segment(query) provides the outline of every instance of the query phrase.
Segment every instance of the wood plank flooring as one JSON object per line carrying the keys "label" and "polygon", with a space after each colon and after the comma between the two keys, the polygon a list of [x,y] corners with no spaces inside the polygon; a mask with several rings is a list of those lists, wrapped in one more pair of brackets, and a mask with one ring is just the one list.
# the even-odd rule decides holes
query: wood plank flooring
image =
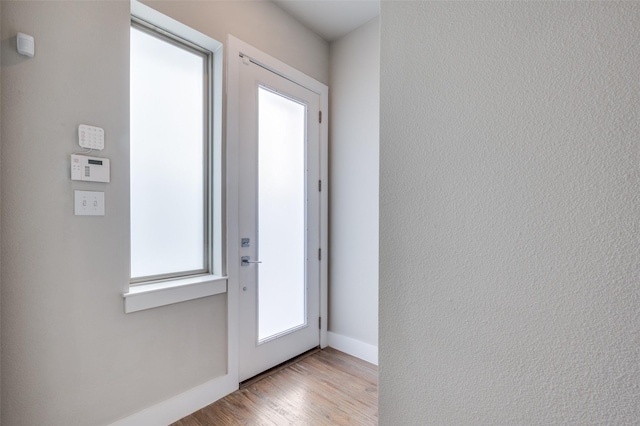
{"label": "wood plank flooring", "polygon": [[171,426],[251,425],[277,426],[292,425],[378,425],[377,394],[377,367],[364,361],[330,348],[316,352],[244,386],[239,390],[175,423]]}

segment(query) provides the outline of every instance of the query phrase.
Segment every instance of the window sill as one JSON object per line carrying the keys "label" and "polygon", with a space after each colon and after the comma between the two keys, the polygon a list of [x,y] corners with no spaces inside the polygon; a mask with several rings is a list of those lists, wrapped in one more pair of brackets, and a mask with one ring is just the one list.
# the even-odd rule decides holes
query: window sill
{"label": "window sill", "polygon": [[130,313],[153,308],[223,293],[227,292],[227,277],[214,275],[201,276],[163,282],[131,286],[128,293],[123,293],[124,303],[124,309],[125,313]]}

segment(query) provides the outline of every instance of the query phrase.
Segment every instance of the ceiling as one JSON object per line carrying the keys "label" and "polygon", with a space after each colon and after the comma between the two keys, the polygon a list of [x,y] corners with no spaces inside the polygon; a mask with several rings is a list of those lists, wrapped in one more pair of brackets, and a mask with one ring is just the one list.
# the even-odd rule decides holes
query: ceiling
{"label": "ceiling", "polygon": [[380,0],[272,0],[278,5],[324,39],[329,42],[339,38],[379,15]]}

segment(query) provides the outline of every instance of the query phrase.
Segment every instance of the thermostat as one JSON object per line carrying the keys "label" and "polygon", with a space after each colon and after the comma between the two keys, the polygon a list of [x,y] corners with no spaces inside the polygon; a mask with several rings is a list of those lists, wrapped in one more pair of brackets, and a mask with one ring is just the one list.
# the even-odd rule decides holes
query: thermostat
{"label": "thermostat", "polygon": [[71,179],[74,180],[101,182],[110,182],[110,164],[109,159],[100,157],[94,157],[72,154],[71,157]]}

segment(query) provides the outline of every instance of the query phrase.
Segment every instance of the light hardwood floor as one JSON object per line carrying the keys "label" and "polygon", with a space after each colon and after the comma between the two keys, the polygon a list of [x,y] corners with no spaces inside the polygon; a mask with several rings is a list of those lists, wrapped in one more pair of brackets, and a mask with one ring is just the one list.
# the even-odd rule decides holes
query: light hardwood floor
{"label": "light hardwood floor", "polygon": [[241,389],[173,424],[173,426],[250,425],[271,425],[275,426],[292,425],[377,425],[378,420],[377,397],[377,367],[371,364],[331,348],[326,348],[305,357],[245,385]]}

